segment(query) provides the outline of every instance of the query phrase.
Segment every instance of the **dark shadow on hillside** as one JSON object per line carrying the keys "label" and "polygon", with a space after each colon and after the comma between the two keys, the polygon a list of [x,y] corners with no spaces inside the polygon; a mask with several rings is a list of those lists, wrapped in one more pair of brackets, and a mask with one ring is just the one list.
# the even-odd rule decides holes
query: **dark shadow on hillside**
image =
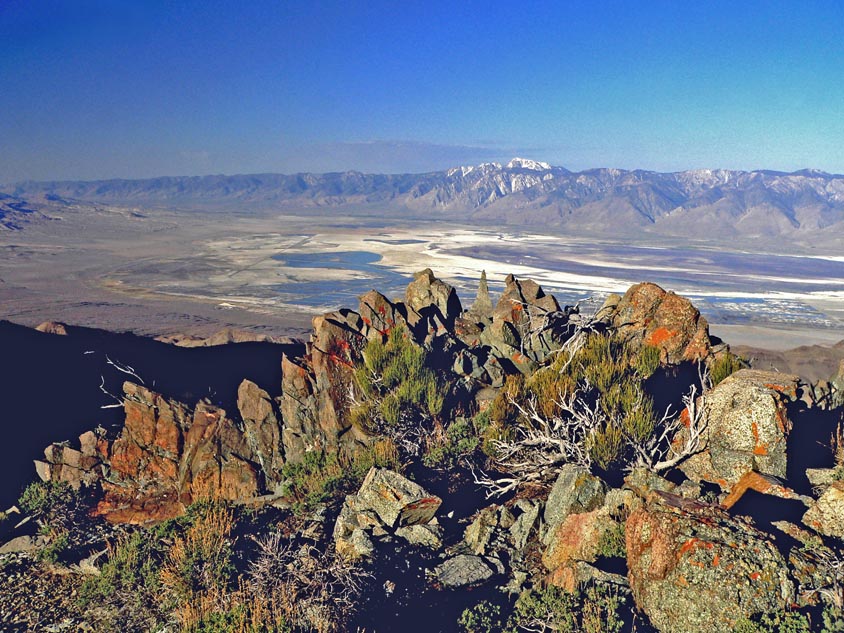
{"label": "dark shadow on hillside", "polygon": [[671,418],[677,416],[685,407],[682,400],[683,396],[688,394],[691,386],[695,386],[700,395],[700,378],[696,364],[691,362],[685,362],[680,364],[671,366],[661,366],[644,382],[644,388],[653,400],[653,409],[655,414],[659,419],[669,410]]}
{"label": "dark shadow on hillside", "polygon": [[0,478],[4,483],[0,492],[0,505],[3,509],[15,501],[22,488],[36,477],[32,460],[41,457],[48,443],[67,440],[75,443],[79,434],[98,425],[107,426],[122,423],[123,413],[121,408],[101,409],[103,405],[114,403],[100,390],[101,376],[108,391],[120,396],[123,382],[131,377],[118,371],[107,363],[106,357],[132,367],[149,388],[192,405],[204,396],[236,415],[237,386],[246,377],[275,396],[280,395],[282,353],[301,354],[302,346],[265,343],[246,343],[200,348],[183,348],[128,334],[121,334],[86,328],[69,327],[67,336],[51,335],[5,321],[0,321],[0,347],[3,351],[0,387],[3,442],[0,446]]}
{"label": "dark shadow on hillside", "polygon": [[801,400],[787,405],[787,415],[794,425],[788,438],[787,451],[788,458],[787,477],[789,485],[799,493],[808,495],[812,494],[812,487],[806,475],[806,468],[829,468],[835,464],[830,446],[830,438],[841,418],[842,412],[841,408],[830,411],[807,407]]}

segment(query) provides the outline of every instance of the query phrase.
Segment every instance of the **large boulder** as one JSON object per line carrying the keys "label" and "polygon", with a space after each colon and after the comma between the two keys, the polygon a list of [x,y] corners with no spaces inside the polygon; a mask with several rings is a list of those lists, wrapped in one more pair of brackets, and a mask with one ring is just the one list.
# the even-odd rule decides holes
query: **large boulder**
{"label": "large boulder", "polygon": [[433,518],[442,501],[439,497],[430,494],[419,485],[391,470],[380,468],[372,468],[365,478],[357,495],[364,506],[374,511],[384,524],[390,528],[427,523]]}
{"label": "large boulder", "polygon": [[635,345],[650,345],[661,349],[661,361],[673,364],[685,361],[698,361],[708,357],[711,349],[707,322],[688,299],[667,291],[652,283],[641,283],[630,287],[620,300],[613,299],[614,306],[601,310],[601,317],[623,337]]}
{"label": "large boulder", "polygon": [[450,326],[462,311],[461,302],[454,288],[447,283],[437,278],[430,269],[425,269],[414,274],[414,279],[408,286],[405,293],[405,303],[407,307],[424,317],[436,317],[443,324]]}
{"label": "large boulder", "polygon": [[379,338],[386,335],[398,325],[407,325],[406,319],[397,305],[392,303],[383,295],[374,290],[372,290],[359,297],[359,314],[364,325],[363,332],[368,339]]}
{"label": "large boulder", "polygon": [[739,620],[763,613],[782,611],[794,602],[795,592],[785,560],[770,537],[744,521],[718,509],[666,493],[652,493],[648,504],[631,513],[626,522],[626,545],[629,583],[637,606],[645,612],[658,630],[676,633],[709,633],[714,630],[731,630]]}
{"label": "large boulder", "polygon": [[752,471],[781,478],[786,478],[787,452],[787,441],[792,425],[787,414],[787,404],[797,398],[799,377],[778,373],[744,369],[731,375],[704,395],[702,406],[708,420],[705,449],[682,463],[680,467],[689,479],[715,482],[725,489],[734,487],[746,472]]}

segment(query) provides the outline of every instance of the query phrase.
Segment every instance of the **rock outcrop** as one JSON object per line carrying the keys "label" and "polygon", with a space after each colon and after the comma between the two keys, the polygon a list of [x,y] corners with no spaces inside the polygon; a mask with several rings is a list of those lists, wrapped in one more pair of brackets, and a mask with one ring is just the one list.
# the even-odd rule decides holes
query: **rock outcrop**
{"label": "rock outcrop", "polygon": [[698,361],[706,359],[712,350],[708,330],[708,323],[688,299],[666,291],[652,283],[640,283],[631,287],[620,300],[614,295],[599,312],[599,316],[622,336],[635,345],[651,345],[660,349],[662,362],[674,364],[684,361]]}
{"label": "rock outcrop", "polygon": [[53,444],[45,450],[45,461],[35,464],[41,479],[67,482],[77,488],[82,485],[101,485],[104,494],[95,511],[111,521],[125,523],[146,523],[180,515],[188,504],[201,498],[219,498],[244,503],[266,492],[271,492],[279,482],[282,462],[279,421],[268,395],[246,380],[238,391],[243,425],[229,418],[224,410],[202,401],[194,409],[131,382],[124,383],[125,424],[118,436],[112,440],[92,432],[81,435],[79,451],[60,444]]}

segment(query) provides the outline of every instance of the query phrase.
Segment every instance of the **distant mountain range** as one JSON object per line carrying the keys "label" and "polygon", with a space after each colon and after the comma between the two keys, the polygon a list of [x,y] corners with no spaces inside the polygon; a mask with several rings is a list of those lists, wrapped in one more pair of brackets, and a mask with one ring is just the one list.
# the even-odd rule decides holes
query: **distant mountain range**
{"label": "distant mountain range", "polygon": [[507,164],[487,163],[422,174],[383,175],[354,172],[285,175],[269,174],[224,176],[170,177],[136,180],[29,182],[0,188],[18,201],[3,199],[0,203],[8,206],[35,197],[57,203],[68,200],[146,206],[236,206],[241,209],[282,209],[327,207],[372,208],[422,218],[479,221],[492,225],[504,224],[573,229],[589,233],[645,231],[666,235],[687,236],[703,232],[752,237],[822,234],[828,238],[831,227],[844,228],[844,176],[808,169],[791,173],[766,171],[695,170],[671,173],[603,168],[574,172],[537,161],[516,157]]}

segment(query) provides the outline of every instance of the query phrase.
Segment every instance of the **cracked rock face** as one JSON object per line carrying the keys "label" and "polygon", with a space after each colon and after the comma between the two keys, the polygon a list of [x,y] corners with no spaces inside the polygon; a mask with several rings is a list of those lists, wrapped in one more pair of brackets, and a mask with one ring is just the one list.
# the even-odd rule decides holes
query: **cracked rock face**
{"label": "cracked rock face", "polygon": [[239,403],[245,418],[242,427],[230,419],[222,409],[200,401],[194,409],[127,381],[124,385],[125,425],[114,441],[89,432],[80,436],[80,450],[54,444],[45,450],[46,461],[35,463],[41,479],[67,482],[76,486],[100,483],[104,493],[95,511],[111,521],[123,523],[148,523],[178,516],[194,499],[215,498],[244,502],[257,496],[278,482],[283,461],[279,439],[280,429],[273,405],[266,393],[252,383],[244,382],[239,391]]}

